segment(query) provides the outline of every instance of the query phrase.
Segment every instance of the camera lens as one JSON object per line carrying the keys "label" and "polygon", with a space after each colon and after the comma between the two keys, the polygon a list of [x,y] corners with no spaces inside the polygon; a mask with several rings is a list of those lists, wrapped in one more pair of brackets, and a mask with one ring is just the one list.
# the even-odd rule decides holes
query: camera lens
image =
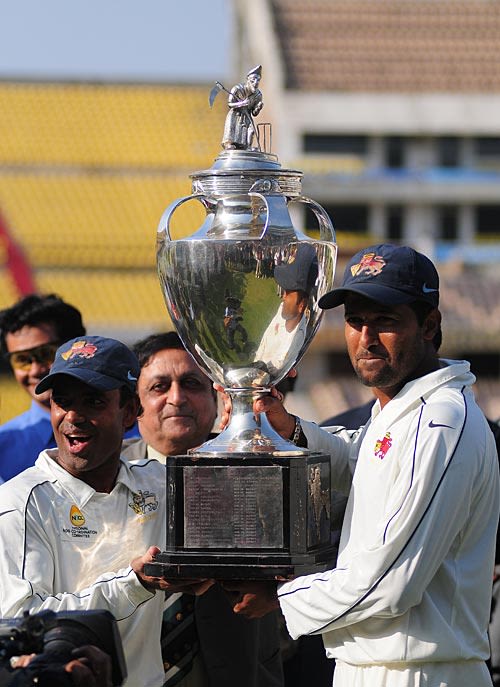
{"label": "camera lens", "polygon": [[98,645],[99,639],[90,629],[83,626],[70,620],[59,620],[58,625],[46,632],[44,639],[44,653],[56,660],[65,662],[71,660],[71,654],[72,650],[83,645],[92,644]]}

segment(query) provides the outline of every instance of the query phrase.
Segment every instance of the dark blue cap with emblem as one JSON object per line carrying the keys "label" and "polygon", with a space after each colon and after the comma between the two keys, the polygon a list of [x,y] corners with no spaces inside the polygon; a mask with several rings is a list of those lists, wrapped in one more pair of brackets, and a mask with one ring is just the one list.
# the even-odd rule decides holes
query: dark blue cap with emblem
{"label": "dark blue cap with emblem", "polygon": [[348,293],[355,293],[386,305],[407,304],[414,301],[424,302],[434,307],[439,307],[439,277],[435,267],[429,258],[410,247],[387,244],[377,244],[364,249],[355,254],[347,265],[341,286],[325,294],[319,301],[319,306],[324,309],[329,309],[344,303]]}
{"label": "dark blue cap with emblem", "polygon": [[99,336],[86,336],[75,338],[61,345],[58,349],[49,374],[40,381],[35,390],[37,394],[41,393],[53,387],[55,378],[65,375],[75,378],[98,390],[105,391],[126,387],[132,391],[136,390],[137,381],[140,371],[140,367],[136,356],[126,345],[117,340]]}

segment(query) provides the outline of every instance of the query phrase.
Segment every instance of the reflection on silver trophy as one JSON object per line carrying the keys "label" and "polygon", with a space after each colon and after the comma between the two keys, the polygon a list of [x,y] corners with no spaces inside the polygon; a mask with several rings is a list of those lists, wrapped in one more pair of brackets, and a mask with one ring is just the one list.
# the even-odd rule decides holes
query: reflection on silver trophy
{"label": "reflection on silver trophy", "polygon": [[[230,424],[220,435],[182,457],[167,458],[169,502],[167,551],[157,557],[163,574],[235,576],[285,574],[331,556],[329,515],[329,457],[314,454],[275,433],[264,414],[253,413],[254,400],[279,382],[302,357],[320,324],[322,312],[317,305],[321,296],[332,289],[337,253],[332,223],[321,205],[301,195],[301,171],[284,169],[270,150],[270,124],[255,124],[264,102],[259,87],[263,69],[259,66],[249,71],[245,81],[228,90],[218,81],[209,96],[210,105],[221,90],[227,92],[228,106],[221,152],[210,169],[191,174],[193,195],[176,200],[166,209],[159,223],[157,259],[160,282],[169,314],[183,342],[203,370],[231,396],[232,410]],[[171,217],[180,205],[193,199],[202,204],[207,214],[200,228],[184,227],[181,238],[174,240],[170,227]],[[287,206],[290,202],[303,203],[316,215],[318,238],[310,238],[293,226]]]}

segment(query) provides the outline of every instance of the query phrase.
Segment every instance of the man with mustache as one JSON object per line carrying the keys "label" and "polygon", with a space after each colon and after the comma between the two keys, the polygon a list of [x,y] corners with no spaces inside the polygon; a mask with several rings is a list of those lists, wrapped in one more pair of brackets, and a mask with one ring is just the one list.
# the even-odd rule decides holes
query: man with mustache
{"label": "man with mustache", "polygon": [[178,335],[173,332],[152,335],[136,343],[133,349],[138,358],[141,369],[137,389],[141,406],[138,418],[138,425],[142,440],[138,443],[130,442],[134,449],[133,456],[154,458],[164,463],[166,455],[181,455],[204,442],[212,431],[217,415],[216,393],[209,378],[204,374],[184,347]]}
{"label": "man with mustache", "polygon": [[[322,309],[345,305],[345,337],[350,360],[361,382],[372,389],[377,399],[368,422],[355,432],[332,426],[329,432],[304,421],[300,438],[310,449],[331,454],[333,488],[349,494],[336,568],[285,582],[239,586],[246,594],[233,610],[254,618],[280,606],[292,637],[321,634],[329,657],[336,658],[335,687],[413,687],[424,684],[445,687],[487,687],[491,682],[485,662],[489,654],[487,631],[490,608],[496,533],[499,514],[499,482],[497,454],[493,435],[470,389],[475,380],[467,361],[438,359],[441,330],[438,274],[431,260],[411,248],[381,243],[356,253],[347,266],[341,286],[319,299]],[[286,412],[275,396],[257,401],[255,411],[263,411],[282,436],[289,437],[295,434],[296,418]]]}
{"label": "man with mustache", "polygon": [[[175,684],[179,687],[234,687],[281,687],[283,683],[277,617],[273,614],[261,619],[250,620],[233,614],[230,596],[218,585],[214,585],[202,596],[198,597],[188,594],[176,594],[167,596],[162,635],[162,645],[166,684]],[[133,346],[141,367],[138,383],[138,391],[141,408],[137,419],[142,439],[127,442],[124,456],[133,462],[147,457],[165,464],[167,455],[181,455],[204,442],[209,437],[217,416],[217,398],[211,382],[187,351],[176,333],[170,332],[150,336]]]}

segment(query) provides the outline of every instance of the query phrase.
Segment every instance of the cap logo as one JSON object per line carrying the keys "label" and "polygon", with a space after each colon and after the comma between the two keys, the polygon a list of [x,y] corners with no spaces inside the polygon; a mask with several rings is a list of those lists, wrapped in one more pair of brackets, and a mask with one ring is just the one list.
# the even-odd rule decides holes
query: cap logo
{"label": "cap logo", "polygon": [[381,257],[372,252],[364,254],[359,263],[350,267],[351,271],[353,277],[365,274],[375,276],[379,274],[385,266],[386,264],[385,260]]}
{"label": "cap logo", "polygon": [[75,357],[89,358],[93,358],[98,348],[93,344],[82,340],[74,342],[69,350],[61,353],[61,357],[65,360],[69,360]]}

